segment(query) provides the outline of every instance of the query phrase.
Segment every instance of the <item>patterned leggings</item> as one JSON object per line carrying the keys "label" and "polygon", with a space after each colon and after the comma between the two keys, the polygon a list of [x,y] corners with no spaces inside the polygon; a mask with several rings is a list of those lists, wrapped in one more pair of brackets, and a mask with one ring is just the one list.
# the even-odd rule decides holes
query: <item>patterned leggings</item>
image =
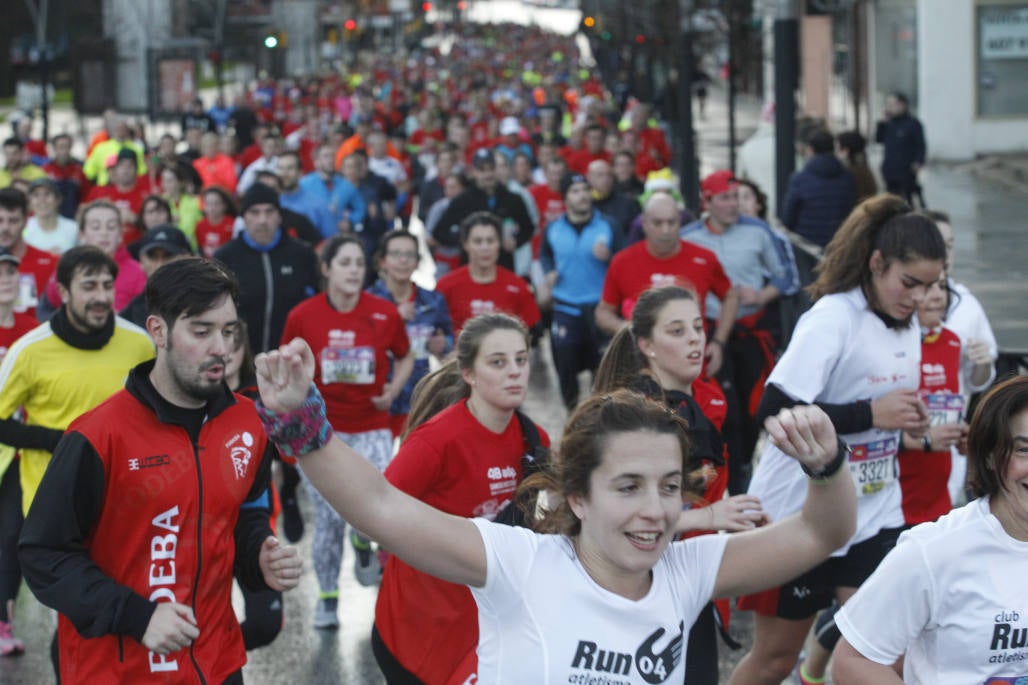
{"label": "patterned leggings", "polygon": [[[321,599],[338,597],[338,581],[342,562],[346,530],[346,523],[304,476],[304,481],[313,503],[315,514],[315,528],[312,543],[312,558],[315,573],[319,583]],[[337,436],[381,471],[385,470],[391,460],[393,451],[393,438],[390,429],[381,429],[351,434],[336,432]]]}

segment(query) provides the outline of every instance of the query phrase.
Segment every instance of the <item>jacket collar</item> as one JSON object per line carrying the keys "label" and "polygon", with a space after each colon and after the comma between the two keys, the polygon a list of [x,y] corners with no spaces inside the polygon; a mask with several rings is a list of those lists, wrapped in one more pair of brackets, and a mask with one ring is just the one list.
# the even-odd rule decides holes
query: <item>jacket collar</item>
{"label": "jacket collar", "polygon": [[73,326],[67,317],[66,306],[62,305],[50,320],[51,328],[56,336],[65,343],[78,349],[89,350],[99,350],[106,346],[113,336],[115,329],[115,315],[111,313],[102,329],[88,333],[83,333]]}
{"label": "jacket collar", "polygon": [[[155,365],[155,360],[151,359],[136,366],[130,371],[126,384],[126,388],[130,394],[143,404],[151,408],[162,423],[179,425],[185,427],[189,425],[187,417],[193,410],[176,406],[164,398],[153,385],[150,379],[150,374]],[[226,384],[222,383],[220,392],[208,401],[205,410],[208,420],[213,418],[236,403],[236,399]]]}

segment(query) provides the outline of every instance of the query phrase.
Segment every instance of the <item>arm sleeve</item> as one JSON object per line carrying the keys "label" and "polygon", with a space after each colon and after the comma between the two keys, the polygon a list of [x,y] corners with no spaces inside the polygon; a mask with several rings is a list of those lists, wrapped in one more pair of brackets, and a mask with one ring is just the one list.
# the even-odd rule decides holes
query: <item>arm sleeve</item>
{"label": "arm sleeve", "polygon": [[[828,415],[837,433],[842,434],[858,433],[870,429],[872,425],[871,403],[866,401],[860,401],[846,404],[836,404],[820,402],[813,402]],[[777,414],[781,409],[810,403],[796,400],[790,397],[776,384],[770,382],[765,389],[755,419],[760,425],[769,416]]]}
{"label": "arm sleeve", "polygon": [[38,599],[67,617],[83,637],[89,638],[112,634],[126,634],[141,642],[156,604],[111,579],[90,558],[85,542],[93,530],[105,497],[105,469],[98,453],[85,437],[71,431],[58,445],[25,522],[19,541],[19,559],[27,584]]}
{"label": "arm sleeve", "polygon": [[467,191],[452,199],[438,219],[432,231],[432,237],[443,247],[459,247],[459,231],[451,230],[455,226],[459,224],[462,217],[467,216],[468,212],[465,208],[466,202],[465,198]]}
{"label": "arm sleeve", "polygon": [[247,498],[241,506],[238,520],[234,530],[235,552],[235,573],[241,583],[251,590],[256,591],[268,589],[259,565],[259,553],[265,539],[274,535],[269,523],[270,509],[270,467],[277,450],[269,440],[266,445],[259,469]]}
{"label": "arm sleeve", "polygon": [[389,350],[395,359],[400,359],[406,356],[410,351],[410,342],[403,319],[399,315],[395,307],[390,314],[390,322],[393,328]]}
{"label": "arm sleeve", "polygon": [[415,498],[424,501],[428,492],[441,480],[443,472],[443,456],[437,446],[428,444],[415,432],[402,443],[399,450],[386,469],[384,474],[387,480],[398,489]]}
{"label": "arm sleeve", "polygon": [[835,301],[830,303],[821,300],[801,317],[786,350],[770,374],[767,384],[776,383],[784,393],[795,400],[810,403],[814,402],[826,386],[846,346],[852,324],[844,304]]}
{"label": "arm sleeve", "polygon": [[340,203],[341,208],[350,208],[350,215],[349,219],[352,225],[360,224],[365,220],[367,209],[364,199],[359,190],[350,184],[348,191],[348,195],[344,202]]}
{"label": "arm sleeve", "polygon": [[924,165],[927,151],[923,128],[920,122],[915,119],[913,122],[913,128],[914,138],[913,143],[915,147],[914,154],[915,162],[919,165]]}
{"label": "arm sleeve", "polygon": [[795,175],[788,185],[782,208],[779,216],[785,226],[794,231],[796,224],[800,209],[800,200],[796,191]]}
{"label": "arm sleeve", "polygon": [[518,232],[516,238],[517,245],[520,247],[530,240],[534,232],[535,223],[532,221],[524,201],[520,195],[510,192],[510,198],[512,218],[518,225]]}
{"label": "arm sleeve", "polygon": [[786,236],[768,227],[778,258],[783,270],[781,278],[772,278],[771,282],[777,287],[783,296],[791,296],[800,290],[801,284],[792,246]]}
{"label": "arm sleeve", "polygon": [[63,435],[63,431],[40,426],[26,425],[13,418],[0,419],[0,443],[23,449],[37,449],[52,452]]}
{"label": "arm sleeve", "polygon": [[932,570],[926,562],[920,547],[915,541],[902,541],[885,558],[874,573],[835,616],[836,625],[849,643],[867,659],[883,665],[892,665],[909,649],[910,645],[930,623],[934,593]]}

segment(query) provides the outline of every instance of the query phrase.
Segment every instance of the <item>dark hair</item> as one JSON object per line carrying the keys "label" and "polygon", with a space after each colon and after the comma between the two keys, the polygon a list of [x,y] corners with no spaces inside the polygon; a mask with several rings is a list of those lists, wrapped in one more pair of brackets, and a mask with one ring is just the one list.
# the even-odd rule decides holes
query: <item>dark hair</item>
{"label": "dark hair", "polygon": [[4,140],[2,144],[3,147],[7,147],[11,146],[16,147],[19,149],[24,149],[24,144],[19,138],[11,137]]}
{"label": "dark hair", "polygon": [[909,100],[905,93],[898,91],[891,91],[888,95],[892,97],[905,106],[909,106]]}
{"label": "dark hair", "polygon": [[352,234],[337,234],[324,243],[320,250],[320,263],[327,268],[343,246],[350,244],[356,245],[361,251],[362,256],[364,255],[363,244],[357,236]]}
{"label": "dark hair", "polygon": [[217,260],[208,260],[198,257],[189,257],[168,262],[156,270],[147,280],[145,294],[149,314],[162,318],[170,330],[181,316],[192,317],[216,307],[228,296],[238,308],[239,288],[237,279],[227,267]]}
{"label": "dark hair", "polygon": [[213,193],[219,195],[226,207],[226,214],[234,217],[237,215],[238,211],[234,201],[229,192],[220,186],[216,185],[212,185],[204,188],[201,193],[201,197],[209,193]]}
{"label": "dark hair", "polygon": [[949,214],[942,211],[925,209],[918,212],[936,223],[941,223],[952,224],[952,222]]}
{"label": "dark hair", "polygon": [[[420,246],[417,236],[404,229],[393,229],[384,234],[380,239],[374,257],[375,263],[378,264],[384,260],[388,251],[390,242],[396,239],[408,239],[414,242],[416,252],[418,252]],[[420,261],[420,254],[416,260]]]}
{"label": "dark hair", "polygon": [[595,131],[599,131],[601,134],[606,135],[607,131],[605,127],[601,124],[597,123],[593,123],[586,126],[583,132],[583,136],[584,136],[591,132]]}
{"label": "dark hair", "polygon": [[628,150],[620,150],[614,154],[614,158],[615,162],[619,157],[624,157],[628,159],[631,163],[635,164],[635,155],[632,151]]}
{"label": "dark hair", "polygon": [[281,184],[281,177],[275,172],[269,169],[265,169],[257,172],[254,178],[255,182],[261,182],[262,179],[273,179],[277,184]]}
{"label": "dark hair", "polygon": [[864,154],[866,147],[866,138],[858,131],[852,130],[840,133],[837,137],[837,142],[840,148],[849,152],[851,157],[855,158]]}
{"label": "dark hair", "polygon": [[280,160],[285,157],[291,157],[295,159],[302,172],[303,164],[302,159],[300,155],[297,151],[293,150],[286,150],[278,155],[278,159]]}
{"label": "dark hair", "polygon": [[56,269],[56,279],[59,284],[70,289],[71,283],[76,273],[81,272],[87,275],[91,275],[100,271],[107,271],[113,278],[117,277],[118,267],[114,259],[99,248],[91,245],[78,245],[64,252],[59,259]]}
{"label": "dark hair", "polygon": [[466,217],[460,224],[460,240],[461,244],[465,243],[468,239],[471,231],[474,227],[483,225],[491,227],[495,229],[498,240],[502,241],[502,223],[499,217],[491,212],[485,211],[477,211]]}
{"label": "dark hair", "polygon": [[59,133],[51,138],[51,144],[56,144],[60,140],[65,139],[72,143],[72,138],[69,134],[65,133]]}
{"label": "dark hair", "polygon": [[552,508],[546,510],[535,526],[537,530],[574,537],[581,532],[581,522],[574,514],[568,501],[570,495],[589,497],[591,475],[600,465],[611,437],[618,434],[641,431],[674,436],[680,449],[683,479],[683,502],[696,485],[686,421],[662,404],[635,392],[622,389],[606,394],[593,395],[576,409],[568,421],[555,457],[546,470],[528,477],[518,488],[518,499],[544,490],[551,493]]}
{"label": "dark hair", "polygon": [[28,200],[25,193],[15,188],[5,188],[0,190],[0,207],[8,211],[20,210],[23,215],[27,215],[28,211]]}
{"label": "dark hair", "polygon": [[186,184],[189,180],[189,179],[182,165],[174,161],[163,165],[158,174],[159,177],[165,171],[169,171],[175,175],[180,184]]}
{"label": "dark hair", "polygon": [[819,128],[813,130],[808,133],[804,141],[815,155],[822,154],[831,154],[834,150],[834,136],[827,130],[823,128]]}
{"label": "dark hair", "polygon": [[498,330],[510,330],[519,333],[525,341],[527,347],[531,343],[528,329],[521,320],[511,315],[499,312],[493,312],[476,316],[465,322],[456,343],[454,352],[440,368],[424,376],[416,385],[411,396],[410,409],[401,439],[405,439],[413,430],[443,410],[469,396],[471,389],[461,376],[461,371],[472,369],[480,351],[482,342],[487,335]]}
{"label": "dark hair", "polygon": [[749,179],[741,178],[736,178],[737,182],[741,185],[747,186],[754,194],[756,198],[758,206],[757,217],[765,221],[767,220],[767,212],[768,200],[767,195],[756,182]]}
{"label": "dark hair", "polygon": [[140,206],[140,210],[137,219],[137,226],[143,229],[147,228],[144,222],[144,215],[146,208],[150,205],[157,205],[166,212],[168,219],[165,223],[171,222],[173,218],[173,214],[170,203],[160,195],[152,194],[144,198]]}
{"label": "dark hair", "polygon": [[697,302],[697,296],[692,292],[680,286],[671,285],[654,288],[644,291],[637,300],[632,313],[631,324],[623,327],[615,334],[601,360],[594,377],[593,393],[611,392],[616,389],[633,387],[640,375],[648,371],[649,365],[638,346],[638,338],[652,340],[658,317],[666,305],[675,300],[687,300]]}
{"label": "dark hair", "polygon": [[899,197],[883,193],[866,200],[856,207],[843,223],[825,249],[823,261],[814,269],[818,277],[807,289],[814,301],[827,294],[846,292],[860,285],[871,307],[875,306],[869,261],[874,251],[878,250],[884,259],[886,269],[894,261],[909,263],[919,259],[945,261],[946,249],[940,233],[934,222],[922,215],[911,212],[910,207]]}
{"label": "dark hair", "polygon": [[968,436],[968,485],[972,493],[977,497],[996,495],[1004,486],[1003,479],[1011,459],[1014,448],[1011,421],[1014,416],[1028,409],[1028,376],[1016,376],[994,386],[979,403],[970,424]]}

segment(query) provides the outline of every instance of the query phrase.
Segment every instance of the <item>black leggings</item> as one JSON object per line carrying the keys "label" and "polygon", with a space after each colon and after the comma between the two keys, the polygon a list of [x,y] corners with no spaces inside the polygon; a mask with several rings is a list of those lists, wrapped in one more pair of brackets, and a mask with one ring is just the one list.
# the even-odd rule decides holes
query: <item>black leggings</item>
{"label": "black leggings", "polygon": [[375,658],[381,671],[385,678],[388,685],[423,685],[425,684],[403,667],[385,644],[378,631],[377,627],[373,625],[371,637],[371,644]]}
{"label": "black leggings", "polygon": [[7,611],[7,601],[16,599],[22,576],[17,556],[17,544],[23,522],[22,508],[22,491],[20,485],[18,460],[13,460],[0,480],[0,621],[10,621]]}
{"label": "black leggings", "polygon": [[240,583],[240,589],[244,598],[245,612],[245,618],[241,625],[244,642],[244,646],[247,651],[268,645],[275,639],[280,632],[283,624],[283,604],[281,592],[273,590],[250,591]]}
{"label": "black leggings", "polygon": [[685,683],[700,683],[706,685],[717,685],[719,677],[718,639],[718,630],[714,614],[716,608],[711,601],[701,611],[689,632],[687,645],[685,669]]}

